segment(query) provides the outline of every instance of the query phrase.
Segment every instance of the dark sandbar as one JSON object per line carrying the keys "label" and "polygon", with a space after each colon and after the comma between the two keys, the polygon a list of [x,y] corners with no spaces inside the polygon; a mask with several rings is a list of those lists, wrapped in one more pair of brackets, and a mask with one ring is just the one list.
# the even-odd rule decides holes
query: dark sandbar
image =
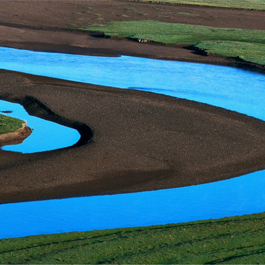
{"label": "dark sandbar", "polygon": [[[0,203],[69,197],[74,196],[108,194],[170,188],[216,181],[230,178],[265,168],[265,122],[219,108],[195,102],[132,90],[127,90],[70,82],[0,70],[0,98],[19,101],[32,114],[78,129],[82,136],[81,141],[73,147],[48,152],[33,154],[23,154],[0,151]],[[75,1],[75,6],[65,1],[30,1],[16,2],[2,0],[0,4],[1,11],[0,26],[0,46],[36,50],[107,56],[115,56],[119,54],[174,60],[198,62],[234,66],[264,72],[264,67],[246,63],[232,58],[225,58],[212,55],[204,56],[193,50],[186,49],[185,45],[165,46],[158,44],[143,44],[127,40],[96,38],[84,33],[65,31],[70,25],[81,26],[95,22],[95,16],[82,13],[88,1]],[[155,8],[145,7],[134,2],[130,3],[137,12],[131,12],[128,17],[120,16],[128,5],[126,1],[110,1],[90,0],[94,14],[100,13],[104,19],[101,23],[114,20],[136,20],[144,18],[138,14],[146,12],[144,19],[156,19],[160,21],[220,27],[230,27],[265,30],[264,11],[259,11],[151,4]],[[169,19],[158,15],[162,12],[180,12],[189,16],[179,15]]]}
{"label": "dark sandbar", "polygon": [[[2,98],[22,103],[27,110],[31,113],[72,127],[87,126],[85,130],[81,133],[85,141],[77,146],[54,151],[32,154],[22,154],[4,151],[0,151],[0,203],[89,195],[110,194],[177,187],[215,181],[229,178],[265,168],[265,123],[260,120],[219,108],[191,101],[132,90],[126,90],[65,81],[50,78],[40,77],[6,71],[0,71],[0,78],[1,82],[0,93]],[[89,132],[95,134],[88,137]]]}

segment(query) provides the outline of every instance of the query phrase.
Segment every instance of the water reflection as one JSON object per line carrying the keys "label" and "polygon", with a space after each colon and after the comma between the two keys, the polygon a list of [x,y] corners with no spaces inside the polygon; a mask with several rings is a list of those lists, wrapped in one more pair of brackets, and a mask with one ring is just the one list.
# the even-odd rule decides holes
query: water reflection
{"label": "water reflection", "polygon": [[[189,187],[157,191],[107,196],[102,196],[35,202],[0,205],[1,216],[0,225],[3,229],[0,233],[0,238],[23,236],[35,234],[102,229],[118,227],[140,226],[156,224],[162,224],[246,214],[265,211],[264,182],[265,171],[261,171],[229,180]],[[108,58],[25,51],[6,48],[0,48],[1,68],[6,69],[82,82],[111,86],[144,90],[202,102],[236,111],[265,120],[264,104],[265,100],[265,75],[228,67],[138,58],[125,56]]]}
{"label": "water reflection", "polygon": [[33,129],[34,129],[32,133],[29,137],[25,139],[23,143],[16,145],[9,145],[1,147],[2,150],[8,151],[12,151],[24,153],[32,153],[53,150],[70,146],[75,144],[79,140],[80,136],[77,130],[52,122],[32,116],[30,116],[20,104],[12,103],[6,101],[0,100],[0,111],[4,111],[6,116],[18,118],[27,122],[27,125]]}

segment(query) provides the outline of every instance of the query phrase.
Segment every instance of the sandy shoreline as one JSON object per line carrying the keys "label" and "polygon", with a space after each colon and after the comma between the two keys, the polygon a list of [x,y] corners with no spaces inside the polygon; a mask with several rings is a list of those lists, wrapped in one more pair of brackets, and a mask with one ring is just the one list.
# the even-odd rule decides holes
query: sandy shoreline
{"label": "sandy shoreline", "polygon": [[24,123],[21,128],[19,128],[16,132],[1,134],[0,137],[0,147],[3,146],[8,145],[19,144],[23,142],[27,137],[29,137],[32,131],[31,130],[27,125],[26,127],[26,123]]}
{"label": "sandy shoreline", "polygon": [[[74,147],[48,152],[24,155],[0,150],[0,203],[89,195],[110,194],[177,187],[215,181],[230,178],[265,168],[265,122],[226,110],[195,102],[132,90],[126,90],[72,82],[0,70],[0,97],[7,100],[20,102],[32,114],[78,129],[83,136],[82,141]],[[53,23],[45,21],[42,13],[36,27],[33,22],[34,12],[20,20],[19,26],[14,13],[21,17],[20,9],[14,10],[14,4],[0,1],[0,7],[11,13],[7,25],[7,17],[0,18],[0,46],[37,50],[106,56],[115,56],[119,54],[174,60],[208,63],[240,67],[262,72],[265,69],[231,59],[214,56],[203,56],[180,45],[175,47],[156,44],[145,44],[124,40],[97,38],[77,32],[66,31],[63,25],[63,16],[58,24],[61,28],[52,28]],[[244,23],[246,28],[251,28],[252,22],[246,19]],[[231,16],[229,9],[227,19]],[[254,13],[258,19],[259,12]],[[190,17],[196,20],[198,16]]]}

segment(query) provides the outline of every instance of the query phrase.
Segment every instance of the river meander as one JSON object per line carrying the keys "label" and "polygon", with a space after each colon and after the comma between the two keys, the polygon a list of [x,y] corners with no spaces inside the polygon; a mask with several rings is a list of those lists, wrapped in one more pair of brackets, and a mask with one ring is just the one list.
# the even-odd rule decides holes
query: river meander
{"label": "river meander", "polygon": [[80,139],[80,135],[77,130],[49,121],[36,117],[29,115],[21,105],[16,103],[11,103],[6,101],[0,100],[0,111],[7,111],[11,113],[5,113],[6,116],[18,118],[27,122],[27,126],[33,129],[33,131],[30,137],[26,138],[23,143],[16,145],[9,145],[1,147],[1,149],[7,151],[11,151],[23,153],[32,153],[48,151],[66,147],[74,145]]}
{"label": "river meander", "polygon": [[[24,236],[37,234],[102,229],[120,227],[141,226],[159,224],[173,223],[254,213],[265,211],[265,200],[264,191],[265,185],[264,170],[228,180],[213,183],[173,189],[117,195],[88,197],[36,202],[5,204],[0,206],[1,216],[0,224],[1,228],[0,238]],[[261,119],[265,121],[265,75],[228,67],[191,63],[157,60],[125,56],[117,57],[94,57],[75,55],[27,51],[5,48],[0,48],[0,68],[88,83],[125,88],[138,89],[198,101],[232,110]]]}

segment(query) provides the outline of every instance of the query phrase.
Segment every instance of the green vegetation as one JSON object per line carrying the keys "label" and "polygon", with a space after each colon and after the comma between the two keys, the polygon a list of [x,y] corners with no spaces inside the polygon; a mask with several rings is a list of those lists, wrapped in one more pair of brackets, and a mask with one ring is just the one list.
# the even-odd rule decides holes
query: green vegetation
{"label": "green vegetation", "polygon": [[194,45],[202,49],[206,49],[210,52],[223,56],[235,57],[239,57],[247,61],[264,65],[265,55],[265,50],[264,46],[265,42],[265,31],[261,30],[253,30],[229,28],[218,28],[212,27],[162,22],[146,20],[139,21],[128,21],[110,22],[104,25],[94,25],[81,29],[91,31],[104,32],[106,36],[121,38],[144,39],[169,45],[180,44]]}
{"label": "green vegetation", "polygon": [[25,122],[21,120],[15,118],[11,118],[0,114],[0,134],[2,134],[12,132],[16,132],[18,129],[22,127],[22,126]]}
{"label": "green vegetation", "polygon": [[265,31],[259,30],[252,30],[224,28],[220,28],[174,23],[168,23],[149,20],[142,20],[138,21],[126,21],[110,22],[104,25],[95,25],[82,30],[86,30],[104,32],[108,36],[118,37],[119,38],[124,37],[146,39],[167,44],[188,43],[186,44],[207,40],[217,40],[238,41],[256,43],[265,43]]}
{"label": "green vegetation", "polygon": [[265,217],[265,213],[247,215],[239,217],[227,218],[216,220],[200,221],[170,225],[97,231],[36,236],[30,237],[0,240],[0,263],[33,264],[45,263],[50,264],[60,263],[77,264],[115,263],[124,264],[163,264],[167,263],[182,264],[205,264],[210,263],[255,264],[264,263],[265,257],[265,230],[264,225]]}
{"label": "green vegetation", "polygon": [[251,62],[256,63],[261,65],[265,65],[265,46],[264,44],[252,43],[236,42],[230,41],[205,41],[195,45],[197,47],[203,49],[207,52],[217,54],[222,56],[231,57],[235,57],[235,55],[239,57],[240,59]]}
{"label": "green vegetation", "polygon": [[[213,6],[220,7],[235,8],[254,9],[261,10],[265,10],[265,1],[263,0],[159,0],[159,2],[165,2],[183,4],[201,5],[204,6]],[[152,2],[158,2],[158,0],[152,0]],[[144,0],[142,1],[150,2],[150,0]]]}

